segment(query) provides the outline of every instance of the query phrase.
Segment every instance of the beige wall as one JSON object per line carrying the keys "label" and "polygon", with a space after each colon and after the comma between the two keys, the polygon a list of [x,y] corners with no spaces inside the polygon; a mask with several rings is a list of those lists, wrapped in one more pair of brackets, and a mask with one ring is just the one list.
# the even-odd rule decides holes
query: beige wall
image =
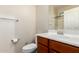
{"label": "beige wall", "polygon": [[37,20],[36,21],[37,25],[36,23],[36,32],[39,33],[48,32],[48,25],[49,21],[48,23],[49,19],[49,13],[48,9],[49,9],[47,5],[40,5],[42,6],[37,6],[36,13],[37,16],[36,17]]}
{"label": "beige wall", "polygon": [[[34,6],[15,6],[17,5],[13,6],[9,6],[11,5],[7,6],[3,5],[5,6],[0,6],[0,15],[2,15],[7,16],[5,15],[10,16],[11,16],[19,18],[19,22],[16,23],[16,29],[15,27],[16,31],[16,38],[19,38],[20,40],[15,46],[15,52],[20,52],[22,47],[23,47],[23,46],[27,41],[27,43],[32,41],[34,37],[35,33],[36,23],[36,7]],[[5,46],[4,50],[6,48]],[[1,47],[0,46],[0,48],[1,48]]]}

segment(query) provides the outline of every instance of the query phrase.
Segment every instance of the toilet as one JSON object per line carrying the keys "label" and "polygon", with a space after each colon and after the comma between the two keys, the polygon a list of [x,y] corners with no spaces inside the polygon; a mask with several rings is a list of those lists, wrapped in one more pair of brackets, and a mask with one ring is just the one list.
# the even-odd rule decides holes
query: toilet
{"label": "toilet", "polygon": [[34,43],[31,43],[26,45],[22,48],[22,52],[25,53],[31,53],[35,51],[37,47],[38,46]]}

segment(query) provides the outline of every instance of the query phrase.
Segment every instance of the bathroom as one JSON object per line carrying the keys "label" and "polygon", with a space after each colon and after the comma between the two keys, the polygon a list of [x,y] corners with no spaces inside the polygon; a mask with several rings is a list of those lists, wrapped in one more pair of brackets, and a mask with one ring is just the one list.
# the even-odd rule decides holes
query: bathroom
{"label": "bathroom", "polygon": [[[78,31],[79,28],[78,24],[79,20],[78,22],[78,16],[79,6],[77,5],[0,5],[0,53],[29,53],[27,52],[36,53],[49,53],[56,52],[54,53],[61,52],[61,53],[65,52],[69,52],[67,53],[72,52],[72,53],[75,52],[79,52],[79,40],[75,41],[79,38],[78,35],[79,34]],[[52,46],[52,45],[50,41],[50,40],[54,39],[53,42],[57,38],[56,43],[60,43],[64,44],[69,45],[69,48],[67,47],[66,47],[68,51],[64,51],[64,50],[62,52],[62,49],[64,49],[66,48],[62,48],[60,52],[57,48],[55,51],[54,47],[56,48],[58,47]],[[47,46],[46,47],[42,46],[43,43],[42,42],[46,43]],[[68,39],[64,39],[65,36]],[[41,38],[44,38],[44,40],[41,40]],[[30,49],[34,50],[32,51],[28,49]],[[68,15],[70,16],[70,18],[67,16]],[[68,11],[72,11],[70,12],[68,13]],[[68,20],[71,18],[72,20]],[[73,20],[74,18],[75,20],[74,22]],[[72,50],[71,47],[70,47],[71,45],[72,46]],[[70,15],[72,14],[73,16]],[[28,50],[26,51],[27,48]],[[40,41],[39,39],[40,37]],[[77,11],[74,11],[75,10]],[[64,42],[65,41],[67,42]],[[51,46],[53,47],[50,47]],[[54,51],[51,51],[52,50]]]}

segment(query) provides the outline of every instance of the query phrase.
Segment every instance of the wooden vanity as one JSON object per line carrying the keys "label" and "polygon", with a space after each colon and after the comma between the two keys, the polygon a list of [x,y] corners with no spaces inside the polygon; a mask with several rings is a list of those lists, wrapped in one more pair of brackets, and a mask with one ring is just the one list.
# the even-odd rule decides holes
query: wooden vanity
{"label": "wooden vanity", "polygon": [[79,53],[79,47],[75,46],[65,43],[54,40],[51,40],[51,39],[39,36],[37,36],[37,52],[40,53]]}

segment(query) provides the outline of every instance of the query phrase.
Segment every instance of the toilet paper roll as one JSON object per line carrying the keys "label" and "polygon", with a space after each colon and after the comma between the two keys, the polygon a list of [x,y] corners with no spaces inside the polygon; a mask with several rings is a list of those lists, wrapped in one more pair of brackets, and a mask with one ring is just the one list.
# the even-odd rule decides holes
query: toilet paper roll
{"label": "toilet paper roll", "polygon": [[19,39],[15,38],[11,40],[13,44],[14,43],[17,43]]}

